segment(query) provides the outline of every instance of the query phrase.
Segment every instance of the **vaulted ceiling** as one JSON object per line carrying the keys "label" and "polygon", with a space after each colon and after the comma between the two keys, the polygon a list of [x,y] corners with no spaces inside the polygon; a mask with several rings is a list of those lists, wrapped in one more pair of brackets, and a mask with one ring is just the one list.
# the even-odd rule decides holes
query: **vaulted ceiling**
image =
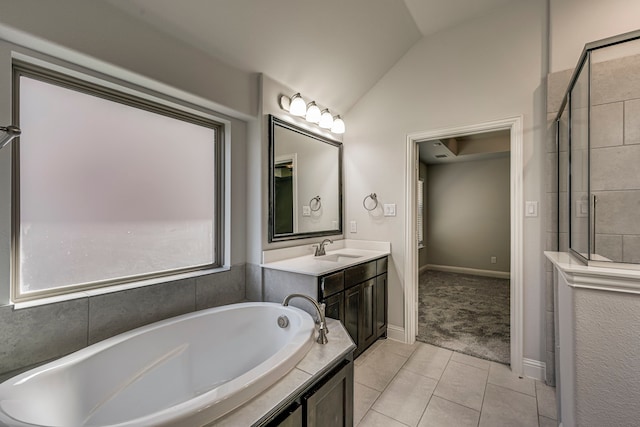
{"label": "vaulted ceiling", "polygon": [[245,71],[263,73],[303,94],[307,99],[313,99],[343,114],[354,104],[421,38],[463,22],[512,0],[335,0],[310,1],[306,0],[192,0],[185,1],[164,0],[106,0],[112,5],[124,12],[206,53]]}

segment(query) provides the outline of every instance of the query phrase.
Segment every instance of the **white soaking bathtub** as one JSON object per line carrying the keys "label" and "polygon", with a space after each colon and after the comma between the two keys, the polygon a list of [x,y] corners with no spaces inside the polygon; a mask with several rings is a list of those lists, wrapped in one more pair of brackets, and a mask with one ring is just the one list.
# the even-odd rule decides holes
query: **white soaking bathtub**
{"label": "white soaking bathtub", "polygon": [[[301,360],[313,344],[314,322],[309,314],[294,307],[286,307],[273,303],[240,303],[196,312],[165,320],[121,334],[19,375],[0,384],[0,425],[23,426],[199,426],[212,421],[254,397],[282,377]],[[287,328],[279,328],[277,318],[282,315],[290,319]]]}

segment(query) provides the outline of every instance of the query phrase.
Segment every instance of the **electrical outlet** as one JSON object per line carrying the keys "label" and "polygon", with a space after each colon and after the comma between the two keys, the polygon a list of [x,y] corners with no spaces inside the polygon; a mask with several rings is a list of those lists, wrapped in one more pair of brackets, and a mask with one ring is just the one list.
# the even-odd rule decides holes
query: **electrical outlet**
{"label": "electrical outlet", "polygon": [[350,232],[353,233],[357,233],[357,222],[355,220],[351,220],[353,221],[350,221]]}
{"label": "electrical outlet", "polygon": [[493,256],[491,258],[491,264],[496,264],[497,262],[497,257]]}
{"label": "electrical outlet", "polygon": [[311,211],[310,206],[303,206],[302,209],[302,215],[305,216],[311,216]]}

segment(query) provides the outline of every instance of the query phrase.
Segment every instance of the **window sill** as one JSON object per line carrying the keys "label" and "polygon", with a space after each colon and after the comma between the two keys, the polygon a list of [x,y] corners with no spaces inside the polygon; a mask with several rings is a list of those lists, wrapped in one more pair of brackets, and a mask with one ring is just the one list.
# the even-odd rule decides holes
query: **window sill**
{"label": "window sill", "polygon": [[18,310],[83,298],[91,297],[144,287],[174,281],[187,279],[230,270],[230,266],[226,266],[217,268],[177,274],[169,276],[137,281],[125,284],[110,286],[101,288],[75,292],[57,296],[41,298],[29,301],[14,303],[13,306],[14,310]]}

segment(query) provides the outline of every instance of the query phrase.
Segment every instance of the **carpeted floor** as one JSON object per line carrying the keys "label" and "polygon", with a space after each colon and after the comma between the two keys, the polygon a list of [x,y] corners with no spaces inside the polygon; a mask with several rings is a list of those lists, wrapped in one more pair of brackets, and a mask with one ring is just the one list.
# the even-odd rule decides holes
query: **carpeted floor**
{"label": "carpeted floor", "polygon": [[474,356],[506,364],[510,364],[510,291],[509,280],[435,271],[426,271],[419,276],[419,297],[418,340],[424,342]]}

